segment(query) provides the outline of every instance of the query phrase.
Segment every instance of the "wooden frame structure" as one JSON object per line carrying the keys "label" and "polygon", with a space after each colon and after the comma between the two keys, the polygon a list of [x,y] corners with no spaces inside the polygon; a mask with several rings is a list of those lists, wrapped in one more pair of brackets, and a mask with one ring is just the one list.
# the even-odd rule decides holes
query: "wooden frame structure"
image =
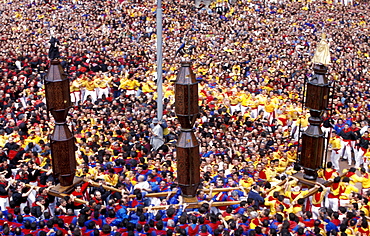
{"label": "wooden frame structure", "polygon": [[[233,205],[240,204],[241,201],[222,201],[218,202],[198,201],[194,201],[192,202],[186,203],[187,207],[194,208],[198,208],[204,203],[210,203],[213,207],[228,206]],[[117,192],[122,192],[122,190],[116,188],[108,185],[101,184],[94,182],[89,179],[75,177],[79,183],[85,182],[89,182],[89,187],[102,187],[107,190]],[[296,173],[298,174],[292,175],[300,182],[308,186],[316,186],[317,182],[303,178],[302,174]],[[55,191],[51,188],[48,194],[58,197],[62,198],[66,196],[70,196],[71,190],[69,187],[65,192]],[[149,193],[144,196],[146,197],[164,197],[176,194],[176,191],[170,191],[168,192]],[[145,207],[144,209],[148,210],[150,208],[153,210],[163,210],[171,207],[175,208],[179,208],[183,204],[175,204],[173,205],[165,205],[161,206]],[[246,189],[242,187],[233,187],[231,188],[216,188],[212,189],[213,193],[227,192],[241,189],[245,191]],[[287,183],[287,178],[265,192],[267,194],[279,187]],[[314,188],[302,198],[307,198],[313,195],[318,192],[318,188]],[[327,187],[333,183],[330,181],[326,181],[320,180],[321,184]],[[88,202],[82,199],[76,198],[73,201],[84,204],[88,204]],[[208,193],[212,190],[208,189],[198,189],[205,191],[203,192]],[[47,172],[48,170],[42,168],[38,168],[40,171]],[[344,172],[340,177],[342,178],[349,172]],[[129,198],[134,198],[137,196],[130,194],[132,195],[128,195]],[[129,211],[135,211],[136,208],[128,208]],[[26,184],[26,187],[30,187],[33,185]],[[37,190],[41,187],[36,187]]]}

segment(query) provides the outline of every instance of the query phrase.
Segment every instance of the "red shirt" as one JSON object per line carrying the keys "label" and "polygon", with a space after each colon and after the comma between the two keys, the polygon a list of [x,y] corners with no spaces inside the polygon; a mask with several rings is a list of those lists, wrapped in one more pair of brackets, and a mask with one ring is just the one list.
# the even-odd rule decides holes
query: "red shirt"
{"label": "red shirt", "polygon": [[[83,184],[81,188],[81,192],[77,192],[76,190],[72,192],[72,195],[78,198],[83,198],[85,190],[86,190],[89,184],[88,182],[87,182]],[[80,203],[74,202],[75,207],[76,206],[80,206],[84,204]]]}
{"label": "red shirt", "polygon": [[337,226],[339,226],[341,222],[339,219],[334,219],[330,221]]}
{"label": "red shirt", "polygon": [[75,216],[62,215],[58,217],[62,219],[63,219],[65,223],[70,224],[71,224],[73,220],[75,217]]}

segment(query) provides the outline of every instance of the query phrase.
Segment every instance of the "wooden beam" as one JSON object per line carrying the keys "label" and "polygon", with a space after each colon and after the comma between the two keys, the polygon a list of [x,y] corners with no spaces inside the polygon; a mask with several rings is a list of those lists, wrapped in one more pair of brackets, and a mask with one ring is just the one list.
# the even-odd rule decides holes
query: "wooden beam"
{"label": "wooden beam", "polygon": [[267,191],[266,192],[265,194],[267,195],[268,194],[272,191],[276,189],[278,187],[284,185],[287,181],[287,179],[284,179],[284,180],[280,182],[276,185],[272,187],[272,188]]}
{"label": "wooden beam", "polygon": [[91,180],[87,179],[85,179],[82,181],[88,182],[90,183],[88,184],[94,187],[100,187],[100,186],[107,190],[117,192],[121,192],[123,191],[116,188],[106,185],[102,185],[98,183],[91,181],[93,182],[89,182]]}
{"label": "wooden beam", "polygon": [[48,172],[49,170],[39,167],[35,167],[37,168],[33,168],[44,172]]}
{"label": "wooden beam", "polygon": [[[87,183],[88,181],[91,186],[96,187],[100,187],[100,186],[107,190],[112,191],[118,192],[122,192],[122,190],[118,189],[117,188],[106,185],[100,185],[99,183],[93,182],[89,182],[90,181],[88,179],[84,179],[85,183],[86,181]],[[150,193],[146,194],[145,197],[163,197],[168,195],[169,193],[173,194],[177,193],[174,191],[172,192],[168,192]],[[132,194],[127,197],[131,198],[135,198],[137,196]]]}
{"label": "wooden beam", "polygon": [[[204,203],[208,203],[212,206],[216,207],[225,206],[236,205],[240,204],[241,201],[232,201],[214,202],[210,203],[206,201],[202,201],[202,202],[189,203],[188,206],[192,208],[198,208]],[[166,205],[162,206],[154,206],[150,208],[152,209],[155,210],[162,210],[167,209],[167,208],[172,205]],[[180,208],[178,207],[185,205],[183,204],[176,204],[171,206],[174,208]],[[134,211],[137,209],[135,208],[128,208],[129,211]],[[145,207],[144,209],[148,210],[150,207]]]}
{"label": "wooden beam", "polygon": [[[118,192],[122,192],[122,190],[106,185],[101,185],[95,182],[91,182],[90,183],[88,179],[84,179],[85,182],[89,182],[91,186],[97,187],[101,187],[100,186],[107,190],[112,191]],[[149,193],[144,196],[146,197],[167,197],[165,196],[176,194],[176,191],[166,191],[168,192]],[[216,188],[212,190],[213,193],[226,192],[243,188],[244,187],[234,187],[232,188]],[[202,190],[206,193],[210,193],[210,189],[200,189],[198,190]],[[134,195],[129,195],[130,199],[131,198],[137,197]]]}
{"label": "wooden beam", "polygon": [[[166,197],[170,193],[170,195],[176,194],[176,191],[170,191],[172,192],[163,192],[153,193],[149,193],[144,196],[148,197]],[[122,192],[122,190],[120,190],[114,187],[106,185],[101,185],[95,182],[90,182],[89,184],[94,187],[100,187],[100,186],[107,190],[112,191],[118,192]],[[214,188],[212,191],[213,193],[226,192],[234,190],[238,190],[244,188],[240,186],[241,187],[222,188]],[[199,189],[197,190],[202,190],[206,193],[210,193],[210,189]],[[48,170],[43,168],[36,168],[39,170],[45,172],[49,171]],[[134,195],[129,195],[130,199],[131,198],[137,197]],[[83,179],[83,181],[88,182],[89,182],[89,179]]]}
{"label": "wooden beam", "polygon": [[[245,187],[243,187],[239,186],[241,187],[237,187],[223,188],[216,188],[212,189],[212,190],[213,193],[226,192],[230,191],[243,189]],[[209,189],[200,189],[198,190],[202,190],[206,193],[209,193],[211,190]]]}
{"label": "wooden beam", "polygon": [[[88,182],[90,183],[88,184],[94,187],[100,187],[100,186],[107,190],[112,191],[118,192],[122,192],[123,191],[119,189],[111,186],[105,185],[100,185],[99,183],[93,182],[89,182],[89,179],[83,179],[83,181]],[[150,193],[146,194],[145,197],[165,197],[169,195],[169,194],[172,195],[176,194],[176,191],[168,191],[170,192],[166,192]],[[216,188],[212,189],[212,192],[212,193],[227,192],[235,190],[243,189],[243,187],[239,186],[241,187],[223,188]],[[285,179],[267,191],[266,194],[268,194],[279,186],[280,186],[284,185],[287,181],[287,179]],[[198,189],[203,191],[208,194],[211,190],[209,189]],[[47,172],[49,170],[42,168],[37,168],[41,171]],[[131,198],[135,198],[137,196],[132,194],[127,197]],[[76,202],[80,201],[84,201],[83,200],[79,199],[76,199]],[[215,204],[218,202],[214,202],[213,205]],[[88,203],[85,200],[84,203]]]}

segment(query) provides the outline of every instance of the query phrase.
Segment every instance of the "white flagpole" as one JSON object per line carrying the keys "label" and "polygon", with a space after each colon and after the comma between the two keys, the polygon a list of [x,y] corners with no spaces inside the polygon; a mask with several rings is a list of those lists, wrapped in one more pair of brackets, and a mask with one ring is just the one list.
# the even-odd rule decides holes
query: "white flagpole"
{"label": "white flagpole", "polygon": [[160,122],[161,122],[163,115],[163,103],[162,72],[162,57],[163,55],[162,48],[162,5],[161,0],[157,0],[156,21],[157,46],[157,117],[159,121]]}

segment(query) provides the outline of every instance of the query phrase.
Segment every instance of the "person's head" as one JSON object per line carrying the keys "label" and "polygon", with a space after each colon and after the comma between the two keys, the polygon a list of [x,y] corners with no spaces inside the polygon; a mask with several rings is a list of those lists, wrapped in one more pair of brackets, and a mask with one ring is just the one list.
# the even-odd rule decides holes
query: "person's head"
{"label": "person's head", "polygon": [[198,190],[197,194],[198,198],[203,199],[205,196],[205,192],[202,190]]}
{"label": "person's head", "polygon": [[45,205],[46,201],[45,203],[45,198],[41,196],[40,196],[36,198],[36,201],[41,204],[44,205]]}
{"label": "person's head", "polygon": [[339,183],[341,179],[338,175],[337,177],[334,178],[333,182],[335,183]]}
{"label": "person's head", "polygon": [[93,230],[96,224],[94,221],[89,221],[86,228],[91,230],[92,228]]}
{"label": "person's head", "polygon": [[347,176],[345,176],[342,180],[343,183],[349,184],[350,180],[351,179]]}
{"label": "person's head", "polygon": [[154,117],[156,118],[153,118],[152,123],[155,125],[157,125],[159,122],[158,118]]}
{"label": "person's head", "polygon": [[83,185],[79,184],[75,186],[75,191],[77,192],[81,192],[81,188],[82,186]]}
{"label": "person's head", "polygon": [[156,226],[157,230],[162,230],[164,227],[163,221],[161,220],[157,222]]}
{"label": "person's head", "polygon": [[109,169],[108,172],[109,176],[112,177],[113,177],[113,176],[115,173],[113,168],[111,169]]}
{"label": "person's head", "polygon": [[258,185],[253,185],[252,189],[256,191],[257,192],[261,191],[260,190],[260,186]]}
{"label": "person's head", "polygon": [[216,186],[222,188],[224,185],[224,180],[222,178],[218,178],[216,184]]}
{"label": "person's head", "polygon": [[333,166],[332,162],[329,161],[327,164],[327,168],[332,168]]}
{"label": "person's head", "polygon": [[145,181],[145,176],[143,175],[139,175],[138,178],[138,182],[142,182]]}
{"label": "person's head", "polygon": [[236,192],[235,190],[231,192],[231,196],[235,199],[239,199],[239,195],[237,191]]}
{"label": "person's head", "polygon": [[102,227],[102,232],[105,234],[109,234],[111,231],[111,226],[108,224],[104,224]]}
{"label": "person's head", "polygon": [[23,210],[25,215],[29,215],[31,211],[30,208],[31,207],[25,206]]}
{"label": "person's head", "polygon": [[207,232],[208,229],[206,225],[202,225],[200,231],[201,229],[201,233],[203,233],[203,234]]}
{"label": "person's head", "polygon": [[276,221],[280,223],[282,223],[284,218],[283,217],[281,214],[276,214],[275,217],[276,217]]}
{"label": "person's head", "polygon": [[17,217],[16,218],[18,223],[23,223],[23,216],[21,215],[17,215]]}
{"label": "person's head", "polygon": [[0,175],[0,182],[6,182],[5,176],[4,175]]}
{"label": "person's head", "polygon": [[96,199],[101,200],[101,198],[102,196],[100,191],[95,191],[95,194],[94,195]]}
{"label": "person's head", "polygon": [[59,202],[60,206],[64,207],[67,206],[67,201],[66,200],[62,198],[62,199],[59,200]]}
{"label": "person's head", "polygon": [[312,217],[312,212],[310,211],[306,211],[304,214],[304,215],[307,219],[311,219]]}
{"label": "person's head", "polygon": [[235,187],[236,185],[235,181],[231,178],[228,178],[228,185],[231,187]]}
{"label": "person's head", "polygon": [[14,231],[14,235],[22,235],[22,229],[20,227],[16,227]]}

